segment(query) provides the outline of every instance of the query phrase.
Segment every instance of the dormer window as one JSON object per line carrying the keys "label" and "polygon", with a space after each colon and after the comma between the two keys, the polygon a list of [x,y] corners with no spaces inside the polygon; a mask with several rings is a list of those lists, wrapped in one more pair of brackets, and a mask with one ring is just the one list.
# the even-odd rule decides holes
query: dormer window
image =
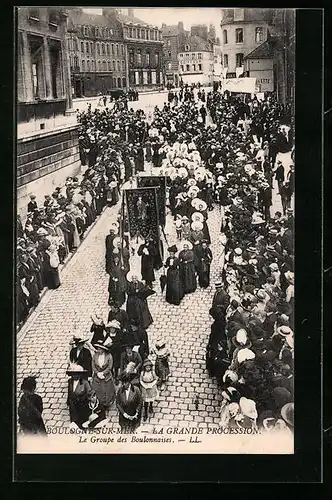
{"label": "dormer window", "polygon": [[53,10],[50,10],[49,14],[49,18],[48,23],[49,21],[49,27],[56,30],[58,26],[58,15],[57,11]]}
{"label": "dormer window", "polygon": [[190,50],[190,46],[188,45],[185,46],[185,51],[189,52],[188,51]]}
{"label": "dormer window", "polygon": [[29,9],[29,19],[33,21],[40,21],[40,17],[39,10],[37,9]]}

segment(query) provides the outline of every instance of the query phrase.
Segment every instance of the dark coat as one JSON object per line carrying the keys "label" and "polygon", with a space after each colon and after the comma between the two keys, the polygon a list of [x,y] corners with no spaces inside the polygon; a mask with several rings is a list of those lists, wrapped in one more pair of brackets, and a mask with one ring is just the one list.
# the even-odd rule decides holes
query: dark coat
{"label": "dark coat", "polygon": [[226,310],[230,303],[230,298],[228,294],[222,289],[216,291],[213,298],[212,307],[222,306],[223,309]]}
{"label": "dark coat", "polygon": [[91,413],[91,409],[89,407],[89,402],[93,392],[90,385],[88,381],[84,379],[80,379],[78,384],[74,392],[73,387],[73,380],[71,377],[68,382],[68,390],[67,405],[69,406],[70,420],[71,422],[75,422],[79,427],[82,427],[82,424],[87,421]]}
{"label": "dark coat", "polygon": [[284,182],[284,169],[283,165],[281,165],[276,169],[275,176],[276,180],[282,182]]}
{"label": "dark coat", "polygon": [[77,348],[73,347],[70,352],[69,357],[71,363],[73,363],[77,364],[81,366],[86,370],[87,370],[87,377],[91,377],[92,375],[92,360],[90,350],[85,347],[83,347],[80,351],[78,355],[77,354]]}
{"label": "dark coat", "polygon": [[[154,268],[154,258],[157,253],[153,244],[143,244],[138,248],[137,255],[141,256],[141,270],[142,278],[148,283],[155,281]],[[147,249],[149,253],[146,255],[142,250]]]}
{"label": "dark coat", "polygon": [[18,415],[19,419],[20,429],[23,434],[46,434],[46,431],[42,416],[43,408],[42,398],[36,394],[24,393],[21,398],[19,403],[18,410]]}
{"label": "dark coat", "polygon": [[119,411],[119,416],[123,417],[123,413],[126,413],[131,416],[135,415],[136,412],[140,413],[142,406],[143,402],[141,394],[139,388],[132,385],[130,387],[129,399],[126,398],[126,393],[125,389],[121,387],[116,396],[116,401],[117,407]]}

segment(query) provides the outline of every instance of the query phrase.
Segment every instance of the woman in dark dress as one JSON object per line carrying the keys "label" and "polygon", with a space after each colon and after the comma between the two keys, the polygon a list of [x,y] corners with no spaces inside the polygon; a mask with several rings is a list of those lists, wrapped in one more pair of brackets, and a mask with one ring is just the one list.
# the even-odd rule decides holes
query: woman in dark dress
{"label": "woman in dark dress", "polygon": [[58,267],[60,263],[59,257],[57,251],[56,245],[51,244],[44,254],[45,275],[46,281],[46,286],[50,289],[57,289],[60,285],[60,279]]}
{"label": "woman in dark dress", "polygon": [[69,408],[70,422],[75,424],[82,429],[82,425],[88,420],[90,415],[92,412],[89,405],[90,400],[93,395],[92,389],[87,379],[86,371],[81,365],[72,364],[67,371],[67,375],[69,375],[68,386],[67,404]]}
{"label": "woman in dark dress", "polygon": [[20,432],[24,435],[29,435],[34,434],[47,436],[46,430],[42,416],[43,408],[42,398],[39,395],[35,394],[36,384],[36,379],[32,375],[24,379],[21,386],[23,393],[20,400],[18,408],[18,416],[20,428]]}
{"label": "woman in dark dress", "polygon": [[146,239],[145,243],[138,248],[137,255],[141,257],[141,273],[146,285],[150,287],[155,280],[154,267],[154,260],[156,252],[155,247],[153,243],[150,239]]}
{"label": "woman in dark dress", "polygon": [[104,341],[107,337],[108,335],[106,331],[105,325],[103,319],[98,315],[96,313],[94,317],[91,316],[92,322],[93,322],[89,331],[93,334],[91,339],[89,343],[90,345],[94,345],[95,344],[101,340]]}
{"label": "woman in dark dress", "polygon": [[188,241],[183,241],[183,249],[179,255],[181,280],[183,288],[184,294],[191,293],[195,291],[197,287],[197,283],[195,271],[195,264],[194,253],[192,249],[192,244]]}
{"label": "woman in dark dress", "polygon": [[174,244],[172,247],[168,248],[169,256],[166,261],[165,266],[168,270],[167,271],[166,294],[166,301],[171,304],[179,305],[184,295],[181,281],[180,276],[180,263],[179,259],[175,257],[175,253],[179,250],[177,248]]}
{"label": "woman in dark dress", "polygon": [[138,276],[133,272],[127,274],[127,293],[128,297],[126,307],[127,314],[130,321],[137,320],[139,324],[140,328],[146,329],[153,323],[153,319],[149,310],[147,302],[147,297],[155,293],[151,290],[146,287],[142,282],[138,281]]}
{"label": "woman in dark dress", "polygon": [[127,284],[125,276],[126,272],[121,265],[119,255],[116,254],[114,249],[113,257],[113,261],[110,268],[110,274],[108,290],[109,294],[109,303],[113,300],[121,307],[125,301],[126,290]]}
{"label": "woman in dark dress", "polygon": [[210,268],[213,257],[210,249],[207,245],[207,241],[203,239],[201,243],[198,247],[196,251],[196,256],[198,260],[198,280],[200,288],[207,288],[210,284]]}

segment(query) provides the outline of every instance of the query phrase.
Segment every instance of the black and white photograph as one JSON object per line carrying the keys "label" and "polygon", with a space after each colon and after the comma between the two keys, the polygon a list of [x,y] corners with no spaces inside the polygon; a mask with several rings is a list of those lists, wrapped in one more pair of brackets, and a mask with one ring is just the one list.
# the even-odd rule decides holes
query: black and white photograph
{"label": "black and white photograph", "polygon": [[294,454],[294,285],[295,85],[296,9],[260,8],[90,7],[23,7],[16,7],[16,203],[16,407],[17,453],[132,454]]}

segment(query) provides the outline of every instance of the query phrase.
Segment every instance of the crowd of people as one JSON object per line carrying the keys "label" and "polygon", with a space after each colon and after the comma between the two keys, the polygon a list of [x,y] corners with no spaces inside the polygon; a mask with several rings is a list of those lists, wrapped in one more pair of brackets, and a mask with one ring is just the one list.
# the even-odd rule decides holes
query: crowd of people
{"label": "crowd of people", "polygon": [[[200,91],[199,105],[191,97],[192,89],[184,86],[181,98],[172,97],[161,110],[156,106],[152,123],[148,124],[142,111],[115,108],[84,112],[79,117],[82,129],[82,154],[96,142],[96,158],[87,158],[90,174],[125,182],[144,169],[144,162],[150,162],[158,173],[166,175],[168,180],[168,205],[176,231],[177,242],[168,246],[168,255],[163,265],[165,269],[165,301],[178,306],[184,295],[193,293],[199,285],[203,290],[210,286],[210,267],[213,257],[210,247],[211,239],[218,238],[222,252],[218,267],[220,274],[210,311],[213,321],[206,351],[206,367],[209,374],[217,380],[222,396],[220,426],[261,427],[270,431],[283,428],[290,432],[293,424],[293,358],[294,352],[293,303],[294,297],[293,240],[294,220],[291,206],[294,166],[285,180],[276,154],[292,150],[292,128],[285,129],[283,121],[286,112],[272,97],[260,103],[257,99],[242,100],[214,91],[204,94]],[[106,238],[105,270],[109,275],[109,314],[106,322],[98,313],[94,315],[90,335],[73,338],[69,358],[68,406],[72,425],[82,428],[93,427],[104,422],[114,401],[118,410],[120,427],[125,432],[132,432],[154,412],[153,406],[170,375],[169,350],[163,338],[158,339],[151,349],[147,330],[153,321],[148,305],[148,297],[154,294],[155,242],[148,239],[134,248],[126,227],[120,232],[119,216],[111,225],[110,233]],[[220,234],[210,235],[208,224],[209,212],[216,206],[220,214]],[[273,183],[276,178],[284,212],[271,214]],[[135,252],[141,259],[141,272],[131,268],[131,257]],[[207,126],[201,111],[205,100],[212,122]],[[287,200],[284,204],[284,188],[288,189]]]}

